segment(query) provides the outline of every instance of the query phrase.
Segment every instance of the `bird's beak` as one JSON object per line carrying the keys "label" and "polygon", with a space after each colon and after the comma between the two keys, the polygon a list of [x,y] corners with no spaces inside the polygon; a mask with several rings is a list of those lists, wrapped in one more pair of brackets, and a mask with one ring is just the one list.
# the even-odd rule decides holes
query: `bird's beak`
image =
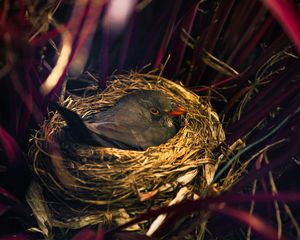
{"label": "bird's beak", "polygon": [[179,106],[177,107],[171,111],[167,113],[168,115],[173,116],[179,116],[187,112],[183,107]]}

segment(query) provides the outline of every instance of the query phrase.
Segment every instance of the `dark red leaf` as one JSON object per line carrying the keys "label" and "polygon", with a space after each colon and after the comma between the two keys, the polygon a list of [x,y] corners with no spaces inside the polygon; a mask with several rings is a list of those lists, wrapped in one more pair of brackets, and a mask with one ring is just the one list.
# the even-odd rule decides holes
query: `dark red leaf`
{"label": "dark red leaf", "polygon": [[16,234],[12,234],[1,236],[0,235],[0,240],[30,240],[34,238],[29,234],[27,233],[14,233]]}
{"label": "dark red leaf", "polygon": [[286,32],[293,41],[295,44],[300,54],[300,16],[296,6],[289,0],[261,0],[265,5],[266,7],[270,9],[275,18],[280,22]]}
{"label": "dark red leaf", "polygon": [[175,0],[173,6],[172,13],[169,19],[168,25],[164,36],[159,50],[158,50],[156,58],[154,64],[154,68],[158,67],[158,65],[162,63],[163,56],[167,53],[165,52],[171,38],[171,36],[174,30],[175,23],[178,13],[179,12],[182,0]]}
{"label": "dark red leaf", "polygon": [[101,224],[99,224],[98,227],[97,234],[95,240],[104,240],[104,231]]}
{"label": "dark red leaf", "polygon": [[[204,209],[208,209],[214,212],[214,207],[216,203],[226,203],[230,204],[243,203],[249,203],[253,201],[262,202],[283,201],[293,203],[300,203],[300,193],[294,192],[290,192],[288,193],[282,193],[275,195],[270,193],[251,195],[253,194],[243,194],[227,193],[217,197],[209,197],[197,200],[187,200],[178,204],[167,207],[165,207],[155,210],[151,210],[141,215],[135,219],[130,221],[127,223],[116,228],[106,232],[106,235],[111,235],[121,230],[145,220],[149,220],[158,216],[161,214],[174,212],[175,210],[179,220],[182,216],[186,216],[193,212],[199,211]],[[216,208],[215,211],[219,211]]]}
{"label": "dark red leaf", "polygon": [[[248,211],[245,211],[237,209],[232,207],[226,206],[224,206],[224,207],[212,209],[212,210],[239,220],[239,222],[243,223],[247,226],[250,226],[258,235],[264,239],[269,240],[273,240],[278,238],[276,230],[273,228],[263,220],[258,217],[254,215],[250,215]],[[283,237],[281,237],[282,240],[287,239]]]}
{"label": "dark red leaf", "polygon": [[74,236],[71,240],[95,240],[96,236],[96,234],[93,230],[89,228],[86,228],[82,230]]}
{"label": "dark red leaf", "polygon": [[2,148],[3,148],[9,161],[8,165],[15,165],[17,160],[18,153],[22,152],[21,151],[19,147],[19,146],[15,140],[4,128],[0,126],[0,143],[2,144]]}
{"label": "dark red leaf", "polygon": [[128,232],[122,232],[114,234],[114,238],[115,237],[120,240],[154,240],[155,238],[150,237],[146,235],[136,233]]}
{"label": "dark red leaf", "polygon": [[0,203],[0,216],[3,215],[6,211],[10,209],[10,208],[11,207],[6,204],[4,204]]}
{"label": "dark red leaf", "polygon": [[24,205],[17,199],[5,189],[2,187],[0,187],[0,203],[1,203],[10,207],[11,210],[15,212],[20,216],[22,217],[24,221],[26,221],[31,224],[32,224],[33,220],[31,214],[31,210],[29,210],[29,208]]}

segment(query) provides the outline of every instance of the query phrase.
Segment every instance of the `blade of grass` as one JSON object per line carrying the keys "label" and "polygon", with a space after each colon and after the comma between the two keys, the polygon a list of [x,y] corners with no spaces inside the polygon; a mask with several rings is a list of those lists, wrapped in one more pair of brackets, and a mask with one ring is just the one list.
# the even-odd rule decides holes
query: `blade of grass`
{"label": "blade of grass", "polygon": [[267,134],[263,137],[252,143],[247,145],[244,149],[240,150],[236,155],[226,162],[226,163],[216,174],[211,184],[215,183],[223,174],[227,169],[231,166],[232,162],[239,158],[240,158],[240,156],[268,138],[278,131],[279,129],[287,123],[290,118],[290,116],[288,116],[279,124],[274,128]]}

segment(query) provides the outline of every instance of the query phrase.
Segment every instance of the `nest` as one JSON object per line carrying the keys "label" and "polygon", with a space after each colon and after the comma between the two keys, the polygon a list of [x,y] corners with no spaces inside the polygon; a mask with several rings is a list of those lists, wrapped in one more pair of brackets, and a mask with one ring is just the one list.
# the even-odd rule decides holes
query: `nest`
{"label": "nest", "polygon": [[[77,144],[68,140],[61,130],[66,124],[58,113],[50,112],[49,120],[45,122],[32,140],[33,144],[29,154],[32,161],[32,168],[37,177],[37,181],[32,186],[28,195],[28,200],[39,223],[40,230],[48,237],[50,228],[62,228],[75,229],[98,223],[119,225],[136,215],[144,212],[148,209],[169,205],[179,191],[184,188],[185,192],[183,198],[193,198],[202,194],[211,182],[215,171],[207,171],[215,166],[217,160],[212,151],[226,138],[217,115],[206,100],[201,98],[181,85],[156,75],[132,73],[131,74],[115,76],[106,89],[91,96],[83,97],[70,96],[60,104],[76,112],[82,117],[105,109],[112,106],[124,95],[137,89],[157,89],[165,92],[174,104],[182,106],[188,111],[182,120],[182,126],[177,134],[165,143],[142,151],[124,150],[114,148],[92,147]],[[151,223],[145,223],[135,226],[135,230],[146,231]]]}

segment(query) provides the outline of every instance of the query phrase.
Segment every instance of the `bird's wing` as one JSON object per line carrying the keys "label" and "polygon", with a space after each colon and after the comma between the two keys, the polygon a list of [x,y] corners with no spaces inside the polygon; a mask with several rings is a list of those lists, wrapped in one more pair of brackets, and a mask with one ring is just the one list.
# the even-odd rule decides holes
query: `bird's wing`
{"label": "bird's wing", "polygon": [[68,131],[74,138],[80,142],[85,143],[91,145],[112,146],[113,146],[109,139],[101,138],[101,137],[94,134],[87,128],[85,124],[77,113],[73,112],[73,111],[59,105],[60,104],[54,103],[49,104],[60,113],[62,117],[66,122],[69,128]]}
{"label": "bird's wing", "polygon": [[109,140],[113,142],[121,148],[126,149],[138,149],[136,150],[144,149],[145,142],[147,141],[143,136],[143,132],[145,127],[140,125],[138,126],[134,126],[124,123],[121,124],[117,122],[85,122],[86,127],[92,132]]}

